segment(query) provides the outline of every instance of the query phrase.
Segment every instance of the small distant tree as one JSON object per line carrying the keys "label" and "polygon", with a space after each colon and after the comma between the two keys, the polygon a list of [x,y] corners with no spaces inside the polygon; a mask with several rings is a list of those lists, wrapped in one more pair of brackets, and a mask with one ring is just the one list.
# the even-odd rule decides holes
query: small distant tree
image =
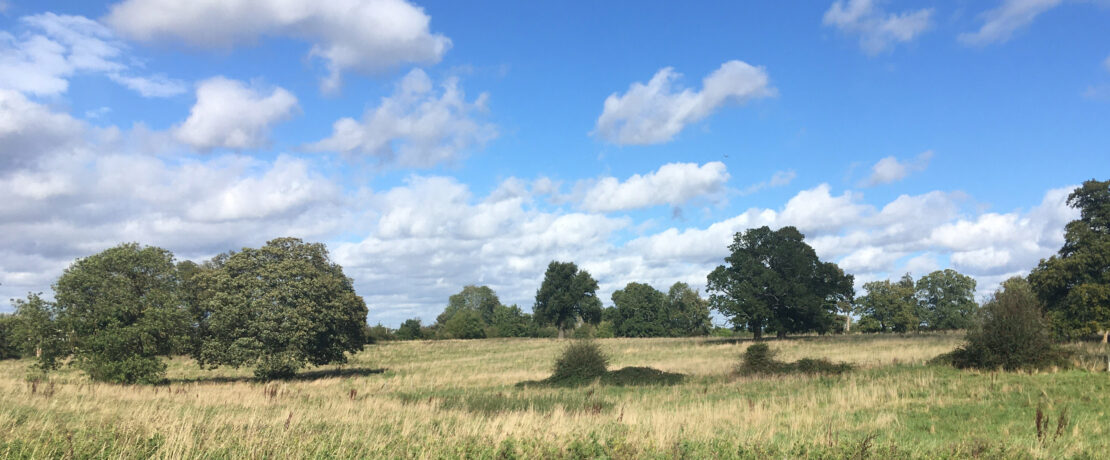
{"label": "small distant tree", "polygon": [[691,288],[686,283],[676,282],[669,290],[667,296],[668,314],[670,318],[669,335],[674,336],[701,336],[708,335],[712,326],[709,309],[709,304],[707,300],[701,297],[697,290]]}
{"label": "small distant tree", "polygon": [[13,333],[15,328],[15,319],[12,315],[6,314],[0,314],[0,360],[20,358],[21,354],[13,337]]}
{"label": "small distant tree", "polygon": [[54,286],[58,328],[63,331],[71,348],[64,349],[65,355],[72,351],[77,365],[94,380],[121,383],[153,383],[163,380],[166,366],[157,356],[169,354],[178,347],[188,325],[188,317],[178,292],[179,280],[172,253],[165,249],[128,243],[79,260],[67,268]]}
{"label": "small distant tree", "polygon": [[212,264],[217,268],[201,272],[203,290],[196,320],[205,332],[203,342],[193,355],[202,366],[254,366],[256,377],[266,379],[290,377],[307,364],[318,365],[347,362],[346,353],[358,352],[365,342],[364,331],[368,310],[362,298],[355,293],[352,280],[345,276],[340,266],[330,261],[325,245],[317,243],[306,243],[296,238],[277,238],[258,249],[246,248]]}
{"label": "small distant tree", "polygon": [[397,330],[395,335],[398,340],[420,340],[425,338],[420,318],[413,318],[404,321]]}
{"label": "small distant tree", "polygon": [[489,326],[489,330],[493,333],[486,333],[487,337],[526,337],[528,334],[529,324],[531,321],[530,315],[523,312],[517,305],[507,306],[499,304],[494,309],[492,322]]}
{"label": "small distant tree", "polygon": [[710,293],[710,306],[730,318],[736,327],[747,327],[759,340],[765,330],[774,332],[781,337],[791,333],[815,331],[821,333],[830,331],[835,325],[835,312],[839,303],[852,298],[853,276],[845,274],[835,263],[820,261],[812,247],[804,242],[804,236],[796,228],[788,226],[775,231],[766,226],[735,234],[733,243],[729,246],[730,254],[725,260],[727,264],[719,266],[708,275],[707,289]]}
{"label": "small distant tree", "polygon": [[899,282],[892,282],[888,280],[876,281],[865,283],[863,287],[866,294],[856,299],[856,311],[861,317],[860,327],[865,332],[902,332],[917,331],[921,321],[917,315],[917,306],[914,296],[914,281],[907,273]]}
{"label": "small distant tree", "polygon": [[394,331],[380,323],[373,326],[365,325],[365,330],[366,344],[372,344],[396,340],[396,337]]}
{"label": "small distant tree", "polygon": [[916,298],[919,305],[919,315],[929,330],[940,330],[966,329],[972,325],[973,319],[979,307],[974,298],[976,283],[974,279],[950,269],[933,271],[919,279],[916,284]]}
{"label": "small distant tree", "polygon": [[1025,278],[1015,277],[1006,281],[984,306],[980,323],[968,333],[966,343],[948,356],[954,366],[965,368],[994,369],[1000,368],[1008,370],[1038,368],[1064,364],[1065,353],[1053,342],[1051,331],[1042,313],[1039,301]]}
{"label": "small distant tree", "polygon": [[1029,281],[1045,307],[1059,334],[1065,338],[1075,338],[1094,333],[1101,333],[1103,343],[1107,342],[1110,331],[1110,264],[1110,181],[1097,181],[1092,179],[1085,182],[1068,196],[1067,205],[1080,210],[1080,218],[1069,222],[1065,228],[1065,242],[1056,255],[1042,260],[1029,276]]}
{"label": "small distant tree", "polygon": [[596,294],[598,284],[587,271],[581,270],[572,262],[560,262],[552,261],[548,267],[542,284],[536,295],[536,301],[533,308],[534,318],[542,324],[553,324],[558,330],[559,339],[564,338],[566,331],[574,328],[579,320],[596,325],[601,320],[601,303]]}
{"label": "small distant tree", "polygon": [[488,286],[467,285],[460,292],[449,297],[448,304],[444,311],[437,318],[436,324],[445,324],[456,314],[463,311],[470,311],[478,313],[480,320],[485,324],[491,324],[497,306],[502,305],[495,292]]}
{"label": "small distant tree", "polygon": [[479,312],[472,310],[464,310],[459,311],[454,314],[444,323],[436,329],[442,339],[480,339],[486,337],[485,330],[485,325]]}
{"label": "small distant tree", "polygon": [[669,324],[671,319],[668,314],[667,307],[667,299],[665,295],[651,286],[646,284],[633,282],[627,284],[624,289],[617,290],[612,295],[612,300],[614,305],[616,322],[614,324],[616,335],[624,337],[660,337],[669,335]]}
{"label": "small distant tree", "polygon": [[9,340],[16,353],[23,357],[35,357],[38,361],[37,366],[44,370],[57,368],[57,359],[68,355],[68,344],[57,319],[57,304],[42,299],[42,293],[29,293],[26,299],[11,299],[16,311],[10,318],[11,326]]}

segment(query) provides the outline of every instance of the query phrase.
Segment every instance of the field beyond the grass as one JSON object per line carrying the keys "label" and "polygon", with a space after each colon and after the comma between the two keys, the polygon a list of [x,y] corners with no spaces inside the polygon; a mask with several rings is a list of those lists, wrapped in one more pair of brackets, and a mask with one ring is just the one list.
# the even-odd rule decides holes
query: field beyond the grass
{"label": "field beyond the grass", "polygon": [[[92,383],[74,369],[64,369],[35,384],[25,379],[30,361],[0,361],[0,458],[613,458],[1105,458],[1110,447],[1110,373],[1084,370],[1032,373],[973,372],[926,364],[929,359],[955,348],[963,338],[959,333],[897,336],[858,335],[802,338],[768,342],[784,362],[806,357],[853,363],[855,370],[839,376],[734,377],[732,371],[749,342],[714,339],[606,339],[597,341],[610,357],[610,370],[639,365],[686,376],[675,385],[552,387],[515,385],[545,378],[566,341],[547,339],[393,342],[368,346],[347,364],[306,370],[295,380],[266,383],[252,382],[249,369],[202,370],[186,357],[171,360],[168,385],[124,386]],[[1036,421],[1038,408],[1043,413],[1040,437]]]}

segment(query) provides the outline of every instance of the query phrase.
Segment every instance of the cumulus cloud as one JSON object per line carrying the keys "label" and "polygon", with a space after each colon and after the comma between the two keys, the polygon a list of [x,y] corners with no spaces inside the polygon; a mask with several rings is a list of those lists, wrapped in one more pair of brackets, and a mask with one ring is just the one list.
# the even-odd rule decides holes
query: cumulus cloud
{"label": "cumulus cloud", "polygon": [[298,108],[297,98],[285,89],[277,87],[267,91],[249,87],[242,82],[221,77],[216,77],[199,83],[196,92],[196,102],[186,120],[174,129],[174,135],[178,140],[199,150],[206,151],[216,148],[248,149],[266,146],[269,142],[269,135],[272,125],[290,118]]}
{"label": "cumulus cloud", "polygon": [[338,152],[350,155],[357,154],[372,156],[382,163],[395,163],[400,166],[427,167],[455,161],[472,148],[480,147],[497,136],[496,126],[478,120],[477,116],[486,112],[487,94],[483,93],[472,102],[467,102],[456,77],[447,78],[437,90],[429,76],[421,69],[414,69],[399,82],[393,94],[384,98],[376,108],[368,110],[360,122],[348,117],[334,122],[332,136],[307,146],[309,150]]}
{"label": "cumulus cloud", "polygon": [[66,114],[54,112],[40,104],[29,100],[22,94],[16,91],[0,89],[0,171],[24,167],[35,163],[45,153],[53,152],[74,145],[84,136],[85,128],[83,123]]}
{"label": "cumulus cloud", "polygon": [[726,166],[720,162],[710,162],[700,166],[695,163],[670,163],[662,166],[656,171],[643,175],[636,174],[622,182],[613,177],[606,177],[592,184],[586,191],[581,204],[584,209],[595,212],[607,212],[636,209],[665,204],[680,205],[695,198],[720,194],[729,177]]}
{"label": "cumulus cloud", "polygon": [[625,145],[642,145],[662,143],[669,141],[689,124],[703,119],[728,103],[741,103],[753,99],[775,96],[777,91],[770,85],[768,73],[761,67],[756,67],[741,61],[735,60],[727,62],[703,79],[701,92],[675,87],[675,82],[682,76],[669,67],[659,70],[646,85],[638,82],[632,84],[624,95],[613,93],[605,100],[603,111],[596,123],[594,134],[611,143]]}
{"label": "cumulus cloud", "polygon": [[1017,30],[1027,26],[1033,22],[1037,16],[1060,5],[1064,0],[1003,0],[999,6],[985,12],[980,15],[984,22],[978,31],[959,34],[959,40],[968,45],[979,46],[1008,41]]}
{"label": "cumulus cloud", "polygon": [[887,13],[878,6],[882,0],[836,0],[825,13],[823,21],[826,26],[833,26],[845,33],[858,35],[861,47],[868,55],[876,55],[890,49],[897,43],[909,42],[930,28],[932,24],[933,9],[929,8],[899,13]]}
{"label": "cumulus cloud", "polygon": [[432,64],[438,62],[451,46],[450,39],[429,29],[430,17],[420,8],[404,0],[296,0],[277,2],[262,0],[182,1],[175,0],[126,0],[111,7],[106,22],[126,36],[140,41],[178,40],[201,47],[227,47],[252,43],[266,36],[285,36],[306,40],[312,44],[309,55],[323,60],[330,74],[321,83],[326,91],[337,89],[341,84],[342,72],[350,70],[373,73],[408,63]]}
{"label": "cumulus cloud", "polygon": [[866,181],[864,185],[872,186],[900,181],[912,173],[923,171],[927,168],[934,153],[930,150],[920,154],[915,158],[911,160],[900,161],[895,156],[890,156],[880,159],[872,168],[872,173]]}
{"label": "cumulus cloud", "polygon": [[133,75],[128,65],[124,64],[126,46],[115,38],[111,31],[99,23],[84,17],[44,13],[20,18],[20,24],[26,31],[19,36],[0,30],[0,87],[38,96],[49,96],[67,92],[69,78],[79,74],[102,74],[146,97],[167,97],[185,92],[184,83],[163,76],[147,77]]}

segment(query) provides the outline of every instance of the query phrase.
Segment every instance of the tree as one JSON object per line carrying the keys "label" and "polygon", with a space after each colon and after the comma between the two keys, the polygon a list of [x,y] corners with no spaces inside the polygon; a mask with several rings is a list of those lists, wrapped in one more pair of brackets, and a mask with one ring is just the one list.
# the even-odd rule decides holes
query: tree
{"label": "tree", "polygon": [[200,272],[202,290],[196,322],[204,332],[203,342],[194,352],[195,359],[203,366],[254,366],[256,377],[266,379],[290,377],[307,364],[317,365],[346,362],[346,353],[358,352],[365,342],[364,331],[368,310],[362,298],[355,293],[351,279],[345,276],[340,266],[330,261],[324,244],[304,242],[296,238],[277,238],[258,249],[246,248],[213,263],[213,269]]}
{"label": "tree", "polygon": [[708,335],[712,325],[710,317],[708,301],[700,297],[699,292],[689,287],[686,283],[676,282],[670,288],[667,295],[668,314],[670,318],[669,335],[674,336],[701,336]]}
{"label": "tree", "polygon": [[1067,224],[1065,228],[1065,242],[1056,255],[1042,260],[1029,276],[1029,281],[1062,336],[1075,337],[1100,332],[1105,344],[1110,333],[1110,248],[1110,181],[1088,180],[1068,196],[1067,204],[1080,210],[1080,218]]}
{"label": "tree", "polygon": [[746,327],[760,340],[764,331],[774,332],[781,337],[788,333],[815,331],[823,333],[834,327],[836,304],[852,297],[853,276],[845,274],[835,263],[821,262],[812,248],[804,242],[804,236],[793,227],[788,226],[775,231],[765,226],[736,234],[729,248],[731,253],[725,260],[728,265],[721,265],[709,274],[707,289],[710,293],[710,306],[730,318],[736,327]]}
{"label": "tree", "polygon": [[1040,304],[1027,281],[1020,277],[1014,277],[1004,282],[1000,288],[983,307],[981,322],[968,333],[966,343],[947,356],[956,367],[965,368],[995,369],[1000,368],[1009,370],[1046,367],[1064,364],[1065,353],[1057,347],[1051,336],[1051,332],[1042,314]]}
{"label": "tree", "polygon": [[[864,284],[863,288],[867,293],[857,299],[856,311],[861,317],[861,326],[865,332],[903,332],[916,331],[920,325],[921,321],[917,314],[917,305],[914,298],[915,292],[913,279],[907,273],[897,283],[886,280],[869,282]],[[868,324],[877,324],[877,330],[872,326]],[[869,319],[875,322],[866,321],[862,319]]]}
{"label": "tree", "polygon": [[486,325],[482,320],[480,313],[476,311],[467,309],[457,311],[444,323],[440,325],[437,330],[441,337],[447,339],[480,339],[486,337],[485,330]]}
{"label": "tree", "polygon": [[489,326],[489,330],[493,333],[486,333],[487,337],[524,337],[528,335],[529,324],[531,323],[530,315],[524,313],[517,305],[507,306],[498,304],[494,310],[492,322]]}
{"label": "tree", "polygon": [[56,368],[56,359],[66,355],[66,346],[65,339],[57,321],[57,307],[55,303],[44,300],[41,293],[29,293],[26,299],[11,299],[15,309],[14,313],[10,318],[10,344],[19,355],[25,357],[34,357],[38,359],[38,366],[44,370]]}
{"label": "tree", "polygon": [[535,318],[543,324],[553,324],[558,330],[559,339],[564,338],[566,330],[573,328],[579,320],[596,325],[600,321],[601,311],[601,303],[596,294],[598,284],[587,271],[581,270],[573,263],[552,261],[547,268],[541,287],[537,291],[535,304],[533,308]]}
{"label": "tree", "polygon": [[0,314],[0,360],[20,358],[21,354],[13,337],[13,333],[15,328],[16,319],[13,315],[7,314]]}
{"label": "tree", "polygon": [[646,284],[631,282],[623,289],[615,291],[612,295],[615,311],[615,318],[614,327],[616,335],[624,337],[660,337],[669,335],[670,317],[667,310],[667,297],[661,292]]}
{"label": "tree", "polygon": [[[71,348],[60,350],[43,347],[43,356],[59,351],[66,354],[72,351],[76,364],[94,380],[121,383],[154,383],[163,380],[166,366],[157,356],[169,354],[178,346],[189,320],[178,293],[179,280],[172,253],[165,249],[128,243],[76,261],[63,274],[54,286],[55,294],[57,328],[63,331]],[[46,356],[45,361],[59,357]]]}
{"label": "tree", "polygon": [[417,318],[413,318],[404,321],[400,326],[395,334],[398,340],[419,340],[424,339],[421,320]]}
{"label": "tree", "polygon": [[974,316],[979,307],[974,298],[976,282],[973,278],[959,273],[951,269],[933,271],[919,279],[916,284],[916,295],[920,308],[920,317],[929,329],[936,330],[967,329],[972,325]]}
{"label": "tree", "polygon": [[501,304],[495,292],[487,286],[481,286],[467,285],[460,292],[449,297],[448,305],[443,312],[437,318],[436,324],[444,324],[460,311],[472,311],[478,313],[481,321],[485,324],[491,324],[493,320],[494,310]]}

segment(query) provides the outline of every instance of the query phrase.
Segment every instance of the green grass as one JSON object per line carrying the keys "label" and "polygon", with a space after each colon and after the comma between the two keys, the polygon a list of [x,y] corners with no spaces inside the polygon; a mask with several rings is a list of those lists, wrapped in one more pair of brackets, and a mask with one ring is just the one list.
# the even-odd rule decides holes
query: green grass
{"label": "green grass", "polygon": [[[519,382],[546,379],[565,341],[532,339],[387,343],[368,347],[345,365],[314,369],[294,380],[266,383],[252,381],[250,369],[203,370],[184,357],[169,361],[169,384],[158,386],[124,386],[92,383],[75,370],[65,368],[34,388],[24,379],[29,361],[0,361],[0,458],[817,458],[1103,458],[1110,449],[1110,376],[1105,371],[1105,347],[1080,345],[1085,362],[1077,369],[1028,373],[963,371],[925,362],[959,345],[959,334],[819,337],[768,342],[784,362],[809,358],[851,363],[853,371],[837,375],[738,376],[732,372],[750,343],[698,339],[599,339],[615,371],[580,386],[517,386]],[[1039,408],[1051,434],[1038,439],[1035,417]],[[1055,435],[1060,414],[1066,409],[1068,416],[1059,436]]]}

